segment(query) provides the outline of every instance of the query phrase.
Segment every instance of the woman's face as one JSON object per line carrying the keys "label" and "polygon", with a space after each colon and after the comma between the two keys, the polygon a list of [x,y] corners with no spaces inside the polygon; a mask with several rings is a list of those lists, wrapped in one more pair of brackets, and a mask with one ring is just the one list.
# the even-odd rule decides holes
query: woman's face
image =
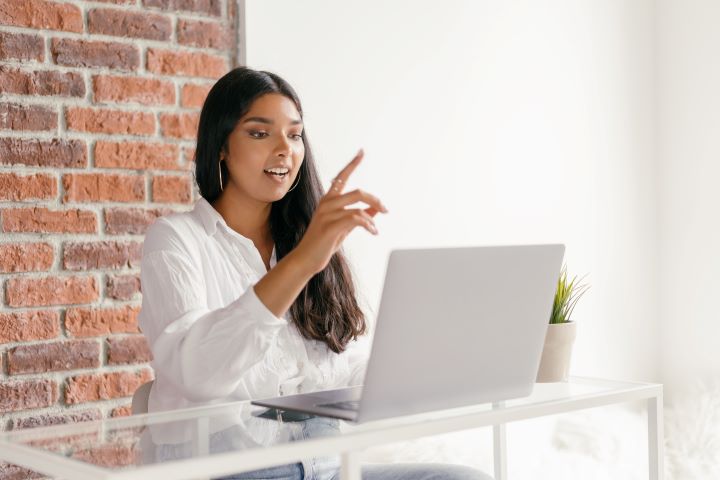
{"label": "woman's face", "polygon": [[[223,156],[230,175],[224,188],[225,192],[235,190],[244,195],[256,200],[269,203],[282,199],[289,189],[293,186],[304,157],[305,149],[302,138],[303,124],[294,102],[284,95],[272,93],[256,98],[248,112],[239,121],[227,139],[227,148]],[[271,174],[270,169],[276,172]]]}

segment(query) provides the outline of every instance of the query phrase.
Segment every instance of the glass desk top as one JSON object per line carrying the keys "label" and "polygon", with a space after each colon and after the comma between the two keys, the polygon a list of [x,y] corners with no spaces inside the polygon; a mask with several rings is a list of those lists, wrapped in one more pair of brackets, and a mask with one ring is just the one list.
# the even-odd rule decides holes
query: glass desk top
{"label": "glass desk top", "polygon": [[359,448],[418,436],[420,425],[426,435],[501,423],[612,403],[657,397],[663,393],[660,384],[624,382],[574,377],[563,383],[536,384],[533,393],[527,397],[507,400],[499,404],[482,404],[399,417],[359,424],[321,417],[292,421],[261,417],[269,411],[245,401],[204,407],[5,432],[0,434],[0,459],[61,476],[77,468],[79,474],[83,467],[98,467],[107,474],[97,478],[122,478],[112,473],[128,473],[175,462],[233,454],[238,463],[272,447],[276,453],[299,456],[304,450],[289,451],[278,447],[311,441],[318,452],[340,452],[339,439]]}

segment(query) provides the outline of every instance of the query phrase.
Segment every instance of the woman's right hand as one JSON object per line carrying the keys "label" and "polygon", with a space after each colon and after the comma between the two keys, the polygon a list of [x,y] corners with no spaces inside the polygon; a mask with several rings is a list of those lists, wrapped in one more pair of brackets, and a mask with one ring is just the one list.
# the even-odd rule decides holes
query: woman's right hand
{"label": "woman's right hand", "polygon": [[[358,153],[341,171],[332,182],[331,188],[321,199],[314,213],[307,230],[295,249],[295,253],[313,273],[318,273],[326,267],[332,256],[340,247],[347,235],[356,227],[361,226],[374,235],[378,233],[374,223],[373,218],[378,212],[387,213],[387,209],[378,198],[364,191],[359,189],[346,193],[342,193],[348,179],[363,158],[364,154],[362,148]],[[365,203],[369,208],[345,208],[358,202]]]}

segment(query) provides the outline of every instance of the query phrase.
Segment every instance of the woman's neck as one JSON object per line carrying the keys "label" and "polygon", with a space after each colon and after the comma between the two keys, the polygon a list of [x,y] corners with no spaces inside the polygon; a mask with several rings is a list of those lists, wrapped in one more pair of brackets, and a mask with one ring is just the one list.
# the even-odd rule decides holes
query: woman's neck
{"label": "woman's neck", "polygon": [[266,248],[273,243],[270,230],[269,219],[271,208],[271,203],[259,202],[242,196],[230,191],[227,188],[219,198],[214,201],[212,205],[224,219],[227,224],[231,229],[252,240],[258,249]]}

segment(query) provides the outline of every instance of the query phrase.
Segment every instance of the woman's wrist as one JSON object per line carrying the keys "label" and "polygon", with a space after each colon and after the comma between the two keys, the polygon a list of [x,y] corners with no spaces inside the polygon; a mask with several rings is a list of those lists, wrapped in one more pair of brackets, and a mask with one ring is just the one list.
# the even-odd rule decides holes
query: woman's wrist
{"label": "woman's wrist", "polygon": [[298,246],[287,254],[281,261],[288,263],[288,270],[304,280],[303,285],[307,283],[317,272],[311,262],[307,261],[307,257],[302,254],[302,250],[300,246]]}

